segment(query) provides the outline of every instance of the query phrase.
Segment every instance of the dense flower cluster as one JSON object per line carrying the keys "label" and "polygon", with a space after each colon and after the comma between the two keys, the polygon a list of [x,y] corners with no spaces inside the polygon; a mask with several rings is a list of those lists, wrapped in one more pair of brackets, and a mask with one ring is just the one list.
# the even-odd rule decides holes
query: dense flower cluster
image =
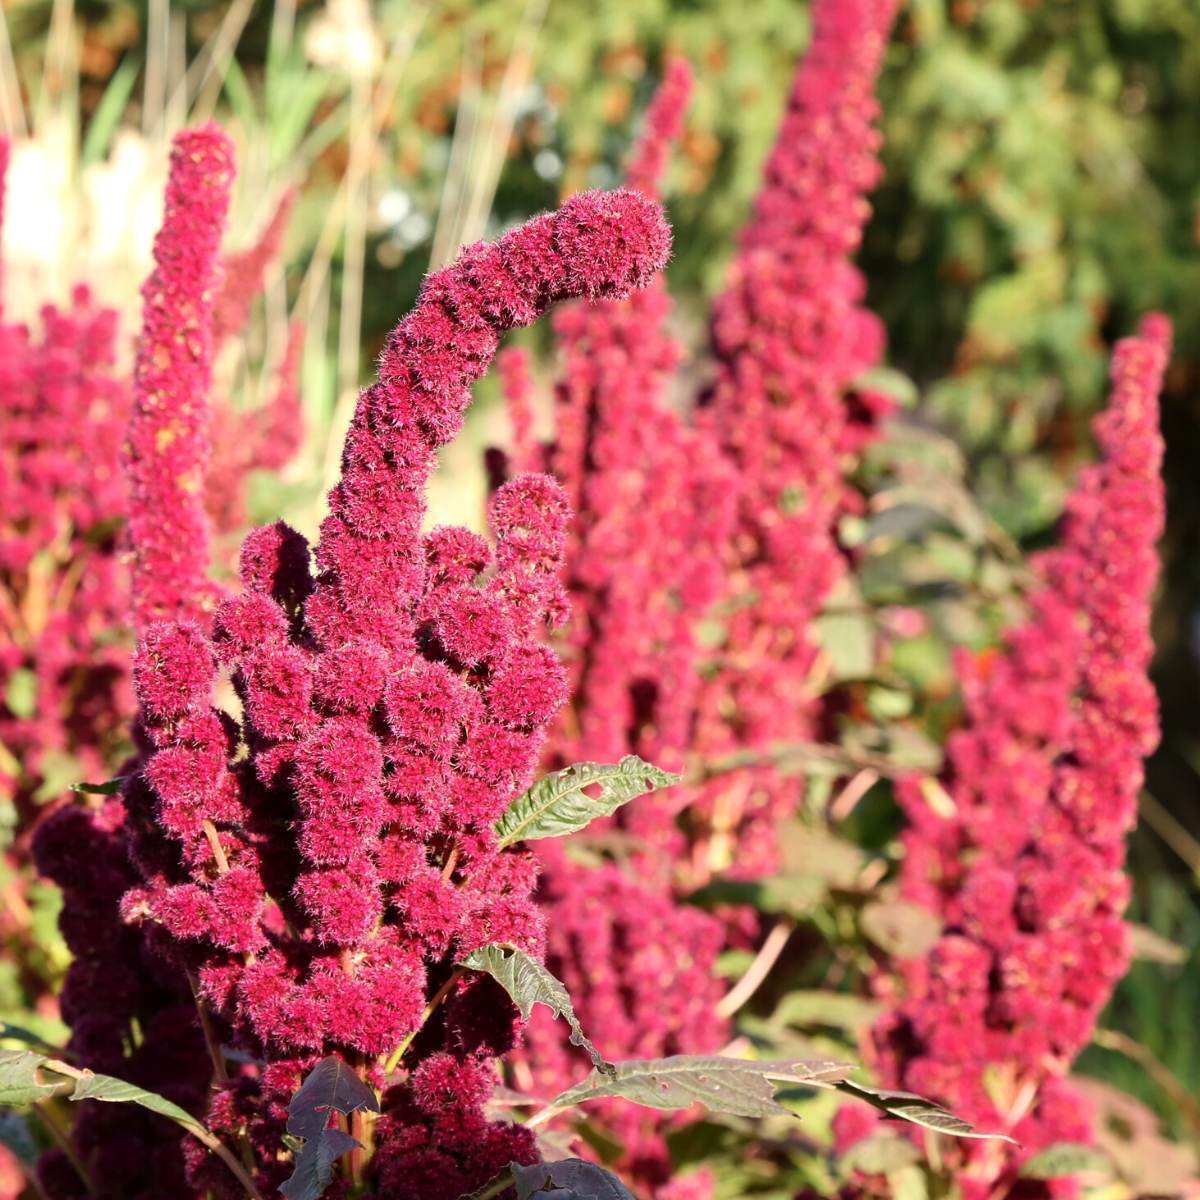
{"label": "dense flower cluster", "polygon": [[[534,1153],[528,1132],[487,1120],[481,1108],[495,1081],[490,1059],[512,1047],[515,1011],[489,979],[452,975],[452,962],[477,947],[502,940],[541,955],[545,928],[532,898],[537,868],[527,853],[498,850],[490,826],[534,774],[547,724],[566,698],[567,679],[540,631],[565,617],[566,598],[558,577],[570,509],[559,487],[544,475],[520,475],[495,493],[488,510],[496,545],[456,527],[421,534],[425,488],[439,448],[460,429],[472,382],[488,368],[502,330],[531,322],[558,298],[619,296],[647,282],[666,260],[670,236],[657,206],[628,192],[588,193],[487,245],[481,243],[426,280],[416,309],[395,328],[381,355],[379,381],[362,393],[344,446],[341,474],[315,549],[281,523],[255,530],[242,545],[240,593],[219,601],[207,631],[188,569],[158,581],[160,608],[184,617],[146,625],[134,663],[140,755],[124,791],[124,826],[137,877],[120,898],[123,920],[190,980],[216,1037],[267,1064],[259,1073],[216,1078],[209,1124],[251,1148],[263,1191],[277,1187],[291,1167],[279,1159],[286,1105],[306,1066],[335,1050],[385,1091],[367,1182],[381,1194],[432,1200],[473,1190],[511,1159]],[[211,131],[184,136],[179,171],[204,163],[196,194],[211,196],[229,163]],[[233,1194],[224,1166],[189,1146],[191,1189]],[[238,721],[212,703],[221,672],[228,672],[242,704]],[[200,394],[174,392],[157,417],[173,429]],[[130,1011],[120,998],[94,993],[95,1008],[119,1025]],[[385,1080],[383,1062],[412,1037],[401,1073]],[[188,507],[178,537],[202,535]],[[427,1022],[426,1005],[445,985],[444,1002]],[[154,338],[159,308],[149,305],[147,329]],[[48,854],[44,868],[60,879],[64,868]],[[79,1195],[79,1181],[52,1194]],[[164,235],[159,257],[174,257]]]}
{"label": "dense flower cluster", "polygon": [[[553,319],[563,363],[555,392],[555,443],[541,451],[578,511],[568,544],[567,577],[573,615],[566,634],[572,703],[554,727],[548,749],[554,766],[581,760],[613,762],[632,752],[668,768],[683,766],[699,682],[698,625],[720,590],[719,549],[732,524],[732,480],[711,439],[696,433],[667,401],[666,391],[681,351],[666,328],[672,303],[661,277],[627,299],[566,306]],[[682,846],[668,799],[655,795],[623,809],[620,821],[644,840],[636,884],[614,864],[591,870],[572,865],[552,843],[543,843],[544,883],[538,897],[549,917],[547,959],[568,985],[581,1019],[605,1053],[625,1058],[715,1051],[726,1038],[725,1023],[714,1014],[721,989],[713,968],[723,931],[712,917],[674,901],[671,862]],[[626,175],[644,195],[655,196],[670,147],[680,132],[693,80],[686,61],[670,60]],[[625,1149],[621,1167],[643,1188],[658,1194],[671,1173],[663,1118],[614,1102],[595,1107],[593,1116],[612,1127]],[[565,1088],[587,1070],[587,1058],[556,1043],[548,1024],[535,1020],[529,1056],[535,1082],[548,1092]],[[509,366],[506,385],[519,462],[530,459],[527,368],[518,360]]]}
{"label": "dense flower cluster", "polygon": [[[851,262],[870,211],[866,196],[880,176],[874,87],[894,9],[893,0],[817,0],[812,43],[800,67],[755,206],[733,263],[728,287],[715,303],[711,331],[718,372],[703,413],[738,475],[737,525],[729,554],[727,587],[746,600],[729,612],[717,675],[705,698],[697,744],[709,754],[809,741],[816,731],[819,662],[809,626],[846,567],[836,539],[836,522],[856,498],[846,483],[846,472],[887,405],[880,395],[852,391],[855,380],[881,357],[883,334],[879,321],[861,306],[865,283]],[[771,868],[774,854],[773,823],[792,806],[793,789],[765,769],[716,784],[692,806],[697,838],[708,843],[708,868],[752,875]]]}
{"label": "dense flower cluster", "polygon": [[950,738],[944,797],[935,801],[914,781],[901,790],[909,821],[901,879],[904,893],[942,916],[945,930],[927,957],[901,963],[897,1003],[875,1030],[880,1072],[888,1082],[937,1097],[980,1126],[1010,1131],[1024,1146],[1019,1156],[992,1142],[969,1155],[961,1177],[968,1198],[992,1195],[998,1179],[1011,1179],[1020,1157],[1058,1140],[1087,1140],[1086,1110],[1059,1079],[1092,1034],[1097,1017],[1128,964],[1129,948],[1121,916],[1129,892],[1123,870],[1125,836],[1135,823],[1143,760],[1158,738],[1156,701],[1147,673],[1152,651],[1149,623],[1163,513],[1157,398],[1169,347],[1166,319],[1153,315],[1114,351],[1110,405],[1095,423],[1101,460],[1085,469],[1069,500],[1058,546],[1038,562],[1044,584],[1031,598],[1031,615],[995,657],[959,662],[966,707],[964,727]]}
{"label": "dense flower cluster", "polygon": [[[547,458],[580,515],[572,527],[567,578],[574,614],[569,636],[573,705],[556,734],[554,750],[566,763],[582,758],[612,761],[631,751],[672,770],[680,767],[689,742],[699,683],[698,625],[721,592],[720,551],[732,528],[734,479],[711,438],[692,430],[666,397],[672,373],[681,359],[680,347],[667,328],[672,305],[663,279],[621,303],[568,305],[553,321],[563,359],[555,406],[555,442]],[[628,170],[628,179],[647,195],[656,195],[668,148],[679,134],[691,88],[690,67],[678,58],[669,63]],[[652,800],[628,810],[627,819],[646,823],[636,831],[670,840],[670,815],[661,821],[662,805]]]}
{"label": "dense flower cluster", "polygon": [[[750,230],[713,324],[722,374],[694,429],[671,404],[667,393],[681,354],[667,327],[671,304],[664,284],[617,304],[571,306],[554,319],[563,362],[555,403],[555,440],[546,457],[579,511],[567,557],[573,616],[567,639],[573,701],[553,734],[554,759],[613,761],[631,752],[676,769],[696,747],[718,755],[737,745],[810,738],[812,706],[796,699],[809,685],[813,656],[806,630],[842,565],[832,528],[849,503],[843,476],[866,430],[846,396],[849,383],[877,357],[881,343],[873,320],[859,308],[861,282],[849,263],[868,210],[863,195],[878,174],[870,92],[881,56],[891,5],[835,0],[817,5],[814,47],[802,67]],[[552,915],[548,957],[579,985],[577,1008],[606,1051],[634,1057],[717,1050],[725,1036],[713,963],[723,938],[714,919],[677,905],[671,892],[709,874],[713,826],[729,818],[737,835],[757,821],[759,858],[739,852],[738,870],[762,869],[769,852],[771,825],[789,799],[766,772],[742,773],[708,789],[675,788],[622,809],[618,822],[636,837],[639,884],[624,882],[615,866],[593,875],[551,855],[544,894]],[[669,65],[628,172],[630,184],[653,195],[680,127],[691,84],[685,62]],[[629,1173],[656,1194],[667,1181],[663,1123],[610,1108],[602,1116],[619,1124]],[[725,572],[731,556],[737,563],[735,611],[715,681],[699,627],[731,586]],[[519,458],[528,456],[528,384],[515,363],[507,391]],[[538,1038],[533,1059],[536,1077],[561,1087],[581,1061],[545,1052]],[[652,1001],[638,1005],[638,1027],[607,996],[605,980],[619,980],[629,1002],[668,994],[684,998],[679,1010]],[[658,956],[648,989],[628,950],[631,939]],[[797,491],[818,497],[807,505],[793,502]],[[681,939],[695,952],[676,954]]]}
{"label": "dense flower cluster", "polygon": [[27,828],[39,803],[56,798],[42,793],[57,759],[69,760],[90,777],[105,772],[126,736],[124,718],[131,709],[125,650],[115,639],[127,619],[122,597],[128,586],[116,543],[126,498],[118,464],[129,392],[116,367],[116,313],[94,307],[86,289],[79,288],[69,309],[44,308],[40,337],[19,325],[0,323],[0,425],[0,728],[0,792],[15,805],[19,829]]}
{"label": "dense flower cluster", "polygon": [[[512,361],[505,381],[519,462],[541,451],[578,510],[567,548],[571,619],[565,639],[571,678],[571,704],[554,728],[548,750],[554,765],[584,760],[609,762],[634,753],[665,767],[683,767],[700,680],[700,655],[695,626],[713,604],[720,586],[720,546],[732,528],[732,479],[712,440],[693,431],[665,395],[681,351],[666,327],[672,301],[661,278],[627,299],[566,306],[553,319],[562,358],[554,408],[554,445],[530,450],[527,365]],[[721,987],[714,968],[724,932],[714,918],[673,899],[672,862],[684,848],[673,816],[677,800],[670,793],[644,797],[621,812],[619,821],[641,840],[636,883],[614,864],[590,871],[570,863],[551,842],[542,843],[545,877],[538,898],[548,917],[547,960],[568,986],[580,1018],[607,1055],[648,1058],[715,1051],[727,1038],[726,1022],[715,1015]],[[651,105],[627,173],[630,186],[653,198],[672,144],[679,137],[692,83],[689,64],[673,58]],[[621,1168],[646,1194],[665,1195],[671,1172],[665,1137],[668,1119],[615,1102],[594,1106],[593,1117],[611,1126],[625,1149]],[[587,1070],[587,1058],[559,1043],[549,1022],[535,1018],[528,1056],[535,1082],[546,1091],[562,1090]]]}

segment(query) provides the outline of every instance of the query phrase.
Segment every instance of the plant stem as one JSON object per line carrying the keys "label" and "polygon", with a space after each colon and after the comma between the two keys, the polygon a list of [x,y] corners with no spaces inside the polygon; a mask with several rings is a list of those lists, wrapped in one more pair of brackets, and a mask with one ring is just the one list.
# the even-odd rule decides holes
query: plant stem
{"label": "plant stem", "polygon": [[1200,1104],[1168,1067],[1147,1048],[1128,1036],[1115,1030],[1097,1029],[1092,1039],[1098,1046],[1123,1055],[1138,1064],[1178,1109],[1183,1117],[1196,1133],[1200,1133]]}
{"label": "plant stem", "polygon": [[79,1157],[71,1141],[69,1131],[61,1125],[50,1101],[42,1101],[34,1105],[34,1109],[56,1145],[64,1154],[72,1167],[83,1183],[90,1197],[96,1195],[95,1185]]}
{"label": "plant stem", "polygon": [[491,1200],[513,1186],[513,1180],[510,1168],[506,1168],[482,1190],[473,1194],[470,1200]]}
{"label": "plant stem", "polygon": [[396,1070],[400,1062],[416,1035],[424,1026],[448,994],[452,988],[465,973],[465,968],[460,966],[455,968],[447,979],[434,995],[426,1006],[416,1027],[404,1039],[388,1059],[385,1066],[385,1074],[389,1076]]}
{"label": "plant stem", "polygon": [[739,770],[756,766],[825,765],[843,767],[848,771],[872,771],[885,778],[894,778],[904,775],[931,772],[898,763],[883,755],[849,751],[839,746],[819,743],[797,743],[793,744],[779,744],[762,751],[754,750],[739,751],[707,763],[701,762],[694,772],[687,772],[689,783],[699,783]]}
{"label": "plant stem", "polygon": [[211,849],[220,874],[228,873],[229,868],[228,859],[216,828],[211,820],[205,819],[202,823],[202,829]]}
{"label": "plant stem", "polygon": [[737,983],[719,1002],[716,1009],[718,1015],[727,1018],[732,1016],[752,997],[778,960],[795,926],[795,922],[790,918],[783,918],[773,926],[746,972]]}

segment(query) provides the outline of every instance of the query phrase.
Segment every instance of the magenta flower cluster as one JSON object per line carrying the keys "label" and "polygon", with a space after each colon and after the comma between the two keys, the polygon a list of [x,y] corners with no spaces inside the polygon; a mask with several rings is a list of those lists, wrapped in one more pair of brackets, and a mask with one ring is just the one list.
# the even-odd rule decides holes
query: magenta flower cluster
{"label": "magenta flower cluster", "polygon": [[[813,740],[819,726],[820,665],[810,626],[847,565],[836,535],[837,521],[858,500],[846,477],[889,403],[855,381],[882,356],[883,326],[862,305],[865,284],[851,261],[871,209],[866,197],[881,175],[874,89],[894,10],[893,0],[818,0],[813,7],[813,40],[800,66],[750,221],[744,230],[726,290],[715,302],[711,329],[718,374],[701,412],[738,479],[736,528],[724,566],[730,593],[746,601],[731,607],[716,674],[702,701],[696,745],[708,755]],[[709,843],[709,868],[751,876],[772,870],[775,854],[774,824],[794,806],[794,787],[766,768],[712,784],[691,808]]]}
{"label": "magenta flower cluster", "polygon": [[[121,895],[121,917],[190,982],[217,1038],[265,1065],[257,1072],[218,1072],[208,1114],[212,1127],[251,1146],[261,1189],[276,1188],[291,1168],[280,1160],[286,1105],[305,1069],[325,1053],[338,1052],[385,1093],[367,1182],[382,1195],[436,1198],[470,1192],[508,1161],[534,1155],[528,1132],[487,1119],[482,1107],[494,1084],[493,1058],[513,1046],[516,1011],[490,979],[453,975],[453,963],[479,946],[504,941],[541,956],[545,925],[532,899],[536,866],[525,852],[498,849],[491,824],[533,777],[549,722],[567,697],[567,677],[542,635],[567,613],[559,576],[570,510],[561,489],[545,475],[519,475],[494,494],[488,511],[495,545],[461,528],[422,529],[425,489],[437,452],[460,429],[471,385],[489,366],[502,331],[532,321],[562,297],[618,297],[650,280],[669,252],[669,233],[657,206],[630,192],[583,194],[426,278],[416,309],[397,325],[381,354],[379,382],[362,392],[345,442],[342,470],[315,548],[281,522],[251,532],[241,549],[241,591],[218,602],[207,629],[194,556],[204,537],[186,510],[193,559],[158,582],[161,608],[183,618],[146,624],[134,663],[140,754],[124,790],[124,830],[138,878]],[[181,138],[172,187],[188,178],[193,196],[213,196],[231,168],[227,142],[210,128]],[[190,1192],[236,1193],[223,1165],[189,1147]],[[160,278],[195,228],[173,226],[171,206],[158,247]],[[197,392],[166,392],[160,426],[179,430]],[[239,720],[213,704],[217,685],[227,674],[241,703]],[[398,1074],[385,1076],[383,1063],[411,1040]],[[162,462],[137,464],[134,472],[154,480]],[[426,1021],[429,999],[445,987],[444,1004]],[[146,333],[154,341],[159,306],[149,306]],[[58,879],[65,871],[48,850],[43,866]],[[114,1007],[97,991],[98,1010]]]}
{"label": "magenta flower cluster", "polygon": [[56,757],[70,759],[91,777],[102,776],[127,736],[125,725],[131,707],[126,649],[112,636],[126,624],[126,578],[118,548],[119,522],[112,519],[126,509],[125,487],[119,471],[120,448],[129,404],[128,389],[117,368],[116,313],[95,307],[86,289],[79,288],[68,309],[44,308],[40,338],[21,325],[0,322],[0,685],[0,742],[11,753],[0,760],[0,793],[13,801],[22,833],[31,825],[38,804],[54,798],[41,792]]}
{"label": "magenta flower cluster", "polygon": [[927,957],[901,963],[891,1009],[875,1029],[879,1069],[887,1082],[939,1098],[979,1126],[1009,1132],[1023,1144],[1019,1153],[992,1142],[968,1154],[960,1178],[968,1198],[992,1195],[998,1180],[1011,1181],[1023,1158],[1052,1142],[1089,1140],[1086,1107],[1060,1079],[1092,1034],[1099,1014],[1129,962],[1129,945],[1122,917],[1130,886],[1123,870],[1125,837],[1135,823],[1143,760],[1158,741],[1156,700],[1147,673],[1151,656],[1150,609],[1158,568],[1155,546],[1164,525],[1157,398],[1170,344],[1166,319],[1153,316],[1114,350],[1110,404],[1095,424],[1101,459],[1084,470],[1069,500],[1058,545],[1037,563],[1044,583],[1030,598],[1031,615],[995,657],[959,659],[966,721],[949,741],[945,795],[939,800],[912,780],[900,792],[911,825],[903,836],[902,891],[943,918],[945,930]]}
{"label": "magenta flower cluster", "polygon": [[[37,810],[60,797],[46,791],[64,778],[103,780],[126,750],[133,700],[129,679],[129,547],[141,546],[134,558],[144,608],[153,609],[161,578],[175,554],[191,555],[192,582],[207,570],[207,548],[185,549],[209,527],[199,509],[206,506],[222,532],[240,523],[246,473],[254,466],[279,466],[296,451],[299,431],[296,379],[300,332],[291,339],[272,401],[231,418],[205,478],[200,469],[210,416],[205,405],[175,403],[203,383],[213,347],[237,330],[214,311],[212,283],[219,275],[217,252],[228,181],[203,158],[204,146],[192,149],[175,178],[168,219],[196,231],[171,252],[147,287],[154,335],[144,346],[134,388],[124,376],[118,313],[95,306],[86,287],[76,287],[69,308],[44,307],[38,333],[11,322],[1,325],[0,404],[0,700],[0,738],[13,757],[0,759],[0,784],[18,807],[17,860],[23,860]],[[222,303],[234,303],[243,325],[269,258],[276,250],[285,207],[252,250],[229,257]],[[132,453],[138,462],[133,487],[142,496],[138,531],[125,535],[131,488],[122,470],[122,453]],[[165,515],[176,498],[184,504],[179,528]],[[212,180],[208,193],[191,187],[200,174]],[[7,158],[9,144],[0,141],[0,167]],[[128,430],[135,394],[137,418]]]}

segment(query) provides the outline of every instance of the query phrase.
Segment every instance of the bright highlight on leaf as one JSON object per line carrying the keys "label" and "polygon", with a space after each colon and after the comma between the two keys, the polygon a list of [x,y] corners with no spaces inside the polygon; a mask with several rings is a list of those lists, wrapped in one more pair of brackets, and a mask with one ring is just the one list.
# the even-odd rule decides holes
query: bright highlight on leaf
{"label": "bright highlight on leaf", "polygon": [[569,1024],[571,1043],[582,1048],[590,1057],[598,1072],[605,1074],[611,1072],[613,1066],[605,1061],[584,1033],[573,1009],[570,997],[564,985],[543,966],[524,952],[514,947],[491,945],[475,950],[459,965],[489,974],[502,986],[517,1006],[524,1018],[528,1020],[535,1004],[543,1004]]}
{"label": "bright highlight on leaf", "polygon": [[[635,755],[627,755],[616,764],[580,763],[547,775],[516,799],[497,821],[495,831],[501,848],[523,841],[562,836],[579,831],[597,818],[609,816],[626,803],[649,792],[678,783],[683,777],[654,767]],[[596,795],[590,795],[588,789],[596,789]]]}

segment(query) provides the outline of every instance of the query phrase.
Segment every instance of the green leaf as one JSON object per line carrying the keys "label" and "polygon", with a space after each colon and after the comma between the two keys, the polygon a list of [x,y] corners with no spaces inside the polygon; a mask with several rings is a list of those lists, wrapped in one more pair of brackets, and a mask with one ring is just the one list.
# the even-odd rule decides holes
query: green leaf
{"label": "green leaf", "polygon": [[85,1071],[76,1078],[74,1089],[68,1096],[73,1102],[88,1099],[116,1103],[134,1103],[141,1107],[169,1118],[190,1132],[205,1135],[207,1131],[201,1122],[179,1106],[160,1095],[114,1077]]}
{"label": "green leaf", "polygon": [[938,915],[915,903],[896,896],[866,904],[860,914],[860,926],[863,934],[892,957],[904,959],[923,957],[939,938],[942,930],[942,923]]}
{"label": "green leaf", "polygon": [[783,997],[770,1018],[771,1023],[803,1027],[820,1026],[854,1032],[872,1023],[884,1008],[881,1003],[849,993],[813,989],[791,991]]}
{"label": "green leaf", "polygon": [[53,1050],[54,1048],[36,1033],[24,1027],[6,1022],[0,1022],[0,1041],[9,1040],[22,1042],[27,1045],[39,1047],[44,1050]]}
{"label": "green leaf", "polygon": [[104,158],[111,147],[114,135],[126,111],[142,66],[140,56],[130,53],[124,57],[112,75],[107,86],[88,123],[88,128],[80,154],[80,164],[85,167]]}
{"label": "green leaf", "polygon": [[1062,1141],[1047,1147],[1024,1163],[1019,1172],[1020,1177],[1029,1179],[1046,1180],[1083,1173],[1111,1176],[1114,1172],[1114,1166],[1108,1155],[1102,1150],[1092,1146]]}
{"label": "green leaf", "polygon": [[44,1055],[29,1050],[0,1050],[0,1104],[21,1107],[31,1104],[60,1092],[70,1085],[61,1076],[47,1080],[43,1075],[47,1060]]}
{"label": "green leaf", "polygon": [[518,1200],[535,1200],[539,1197],[553,1195],[553,1200],[636,1200],[615,1175],[596,1164],[578,1159],[566,1159],[561,1161],[524,1166],[515,1162],[510,1165]]}
{"label": "green leaf", "polygon": [[506,991],[526,1020],[530,1017],[534,1005],[539,1003],[549,1007],[555,1016],[561,1017],[569,1024],[571,1043],[584,1049],[599,1072],[609,1072],[611,1068],[584,1033],[573,1009],[570,997],[564,985],[541,964],[517,948],[493,944],[475,950],[458,965],[491,975]]}
{"label": "green leaf", "polygon": [[335,1112],[347,1115],[357,1110],[380,1111],[379,1101],[374,1091],[364,1083],[341,1058],[331,1055],[321,1060],[309,1074],[288,1105],[287,1135],[303,1139],[303,1145],[296,1151],[293,1173],[278,1190],[289,1200],[318,1200],[331,1180],[335,1163],[346,1152],[361,1144],[346,1132],[329,1126],[330,1117]]}
{"label": "green leaf", "polygon": [[634,755],[627,755],[617,764],[580,763],[545,776],[514,801],[496,823],[495,829],[501,849],[516,842],[568,835],[584,828],[594,819],[610,815],[626,803],[651,791],[678,783],[682,776],[660,770]]}
{"label": "green leaf", "polygon": [[26,719],[32,717],[36,709],[37,691],[37,679],[34,672],[26,668],[17,668],[9,675],[4,694],[4,702],[15,718]]}
{"label": "green leaf", "polygon": [[557,1111],[594,1099],[619,1096],[645,1106],[665,1110],[683,1109],[699,1102],[714,1112],[750,1117],[786,1114],[790,1111],[775,1100],[776,1083],[818,1087],[833,1086],[855,1067],[849,1064],[827,1061],[755,1061],[713,1056],[680,1056],[651,1060],[629,1060],[614,1063],[612,1075],[594,1072],[579,1084],[555,1097],[546,1113]]}
{"label": "green leaf", "polygon": [[69,790],[76,793],[87,794],[105,795],[109,796],[119,794],[126,778],[122,776],[102,783],[81,782],[73,783],[69,786]]}
{"label": "green leaf", "polygon": [[1148,927],[1140,924],[1130,924],[1129,929],[1132,951],[1136,959],[1161,965],[1179,965],[1187,960],[1189,954],[1186,948],[1164,937]]}
{"label": "green leaf", "polygon": [[114,1077],[77,1068],[34,1051],[0,1051],[0,1103],[15,1106],[25,1106],[55,1095],[65,1095],[72,1101],[92,1100],[114,1103],[134,1103],[148,1110],[167,1117],[203,1140],[210,1136],[202,1123],[182,1108],[164,1097]]}
{"label": "green leaf", "polygon": [[800,918],[809,916],[824,904],[828,895],[828,885],[822,880],[814,876],[802,874],[779,874],[755,880],[740,880],[718,879],[688,896],[688,902],[709,909],[727,904],[752,906],[760,913],[780,914]]}
{"label": "green leaf", "polygon": [[968,1123],[928,1099],[912,1093],[876,1088],[844,1078],[832,1085],[844,1093],[862,1099],[891,1117],[912,1123],[935,1132],[963,1138],[986,1140],[991,1139],[1001,1140],[1017,1145],[1014,1139],[1002,1134],[978,1132]]}

